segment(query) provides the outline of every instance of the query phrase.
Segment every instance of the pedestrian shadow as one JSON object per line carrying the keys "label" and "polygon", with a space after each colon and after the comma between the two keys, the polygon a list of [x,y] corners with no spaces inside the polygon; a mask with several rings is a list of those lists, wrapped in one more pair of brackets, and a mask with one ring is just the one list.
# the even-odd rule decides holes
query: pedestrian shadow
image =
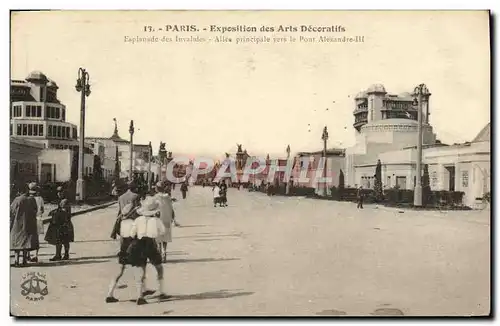
{"label": "pedestrian shadow", "polygon": [[18,268],[40,267],[48,267],[63,266],[74,265],[93,264],[100,263],[109,262],[109,260],[88,260],[82,261],[70,259],[71,260],[58,261],[54,261],[31,263],[25,265],[17,266],[13,265],[15,264],[11,264],[11,267]]}
{"label": "pedestrian shadow", "polygon": [[196,263],[211,262],[224,261],[228,261],[241,260],[238,258],[204,258],[200,259],[178,259],[168,260],[167,258],[167,264],[186,263]]}
{"label": "pedestrian shadow", "polygon": [[223,239],[218,238],[215,238],[211,239],[201,239],[193,240],[198,242],[201,241],[219,241]]}
{"label": "pedestrian shadow", "polygon": [[88,260],[103,259],[118,258],[118,251],[117,253],[108,255],[98,256],[88,256],[78,257],[72,258],[72,260],[77,261]]}
{"label": "pedestrian shadow", "polygon": [[197,227],[206,227],[210,225],[188,225],[180,224],[182,225],[178,226],[178,228],[182,228]]}
{"label": "pedestrian shadow", "polygon": [[256,292],[239,292],[228,290],[219,290],[217,291],[213,291],[191,294],[184,294],[174,295],[170,298],[162,300],[158,300],[158,303],[163,302],[173,301],[196,300],[220,299],[224,299],[252,295]]}
{"label": "pedestrian shadow", "polygon": [[73,242],[76,243],[91,243],[108,242],[119,242],[119,240],[109,239],[98,239],[96,240],[78,240]]}
{"label": "pedestrian shadow", "polygon": [[173,237],[178,239],[183,238],[207,238],[222,237],[226,237],[239,238],[243,237],[243,234],[241,233],[235,233],[233,234],[221,234],[203,235],[195,235],[185,236]]}

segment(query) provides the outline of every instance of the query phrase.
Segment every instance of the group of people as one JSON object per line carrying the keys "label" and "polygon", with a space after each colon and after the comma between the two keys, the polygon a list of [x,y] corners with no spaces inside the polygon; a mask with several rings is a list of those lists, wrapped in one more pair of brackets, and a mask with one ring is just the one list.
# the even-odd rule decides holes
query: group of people
{"label": "group of people", "polygon": [[118,282],[122,276],[127,266],[131,266],[137,271],[137,305],[147,304],[145,296],[157,292],[145,289],[146,268],[148,261],[155,267],[159,286],[159,300],[170,298],[164,291],[163,272],[163,265],[166,261],[167,255],[167,244],[172,241],[172,224],[179,226],[175,219],[175,213],[169,187],[163,182],[158,182],[155,187],[156,194],[147,196],[143,201],[137,191],[137,186],[132,180],[127,184],[128,190],[118,198],[118,215],[111,234],[111,238],[115,239],[120,236],[120,249],[118,254],[119,270],[111,282],[105,303],[119,302],[114,293]]}
{"label": "group of people", "polygon": [[[40,194],[40,189],[36,183],[32,182],[27,185],[25,190],[12,201],[10,208],[10,234],[11,248],[14,252],[15,256],[14,266],[26,265],[30,262],[38,263],[39,239],[39,234],[45,234],[45,240],[50,244],[56,247],[56,255],[49,260],[51,261],[68,260],[69,256],[70,242],[74,242],[74,229],[71,219],[71,207],[62,187],[57,187],[58,202],[56,208],[48,213],[51,217],[46,234],[44,231],[43,221],[44,207],[44,201]],[[31,257],[31,251],[35,251],[35,255]],[[61,253],[64,246],[64,254]]]}
{"label": "group of people", "polygon": [[219,204],[219,207],[226,207],[228,206],[227,199],[227,188],[228,188],[225,182],[225,180],[223,180],[218,183],[214,183],[213,188],[212,186],[213,197],[213,201],[214,207],[217,207],[217,204]]}

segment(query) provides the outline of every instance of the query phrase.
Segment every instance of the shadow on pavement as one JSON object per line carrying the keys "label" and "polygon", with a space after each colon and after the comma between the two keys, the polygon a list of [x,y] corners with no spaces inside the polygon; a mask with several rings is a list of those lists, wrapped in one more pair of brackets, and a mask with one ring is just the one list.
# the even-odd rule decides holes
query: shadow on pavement
{"label": "shadow on pavement", "polygon": [[182,228],[197,227],[206,227],[209,225],[188,225],[180,224],[182,225],[178,226],[178,228]]}
{"label": "shadow on pavement", "polygon": [[180,239],[183,238],[202,238],[227,237],[240,238],[244,235],[241,233],[237,233],[233,234],[221,234],[203,235],[193,235],[187,236],[173,237],[176,238]]}
{"label": "shadow on pavement", "polygon": [[51,262],[52,261],[34,263],[30,263],[26,265],[19,266],[15,266],[11,263],[11,267],[19,268],[40,267],[48,267],[61,266],[74,265],[91,264],[109,262],[109,260],[89,260],[81,261],[70,259],[70,260]]}
{"label": "shadow on pavement", "polygon": [[193,241],[219,241],[223,239],[218,238],[214,238],[212,239],[198,239]]}
{"label": "shadow on pavement", "polygon": [[73,242],[76,243],[88,243],[105,242],[114,242],[119,243],[119,240],[109,239],[98,239],[94,240],[78,240]]}
{"label": "shadow on pavement", "polygon": [[228,261],[241,260],[238,258],[203,258],[201,259],[180,259],[168,260],[167,258],[167,264],[186,263],[206,262],[226,261]]}
{"label": "shadow on pavement", "polygon": [[77,261],[87,260],[96,259],[105,259],[114,258],[118,258],[118,251],[117,253],[109,255],[97,256],[90,256],[78,257],[72,258],[72,260]]}
{"label": "shadow on pavement", "polygon": [[170,298],[165,300],[159,300],[158,302],[178,301],[189,300],[196,300],[219,299],[231,298],[235,297],[253,295],[255,292],[238,292],[227,290],[221,290],[217,291],[204,292],[195,294],[178,295],[174,295]]}

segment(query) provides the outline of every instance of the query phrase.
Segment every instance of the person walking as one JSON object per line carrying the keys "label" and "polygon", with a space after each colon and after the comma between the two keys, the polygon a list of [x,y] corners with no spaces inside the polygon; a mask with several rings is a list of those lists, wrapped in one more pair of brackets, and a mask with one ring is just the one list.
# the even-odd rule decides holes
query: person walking
{"label": "person walking", "polygon": [[227,204],[227,196],[228,186],[226,185],[225,180],[222,180],[220,186],[220,197],[221,205],[225,206],[229,206]]}
{"label": "person walking", "polygon": [[117,200],[118,196],[118,188],[115,180],[114,182],[113,180],[112,184],[111,189],[112,187],[111,193],[111,197],[112,195],[113,199]]}
{"label": "person walking", "polygon": [[362,190],[363,190],[362,186],[360,186],[357,191],[357,208],[359,209],[363,209],[363,203],[364,195]]}
{"label": "person walking", "polygon": [[131,204],[135,207],[140,205],[140,197],[137,192],[137,188],[136,183],[131,179],[127,184],[127,191],[118,198],[118,211],[117,218],[110,236],[112,239],[116,239],[119,234],[120,230],[120,226],[122,210],[126,205]]}
{"label": "person walking", "polygon": [[175,212],[173,208],[173,204],[172,200],[170,196],[166,191],[164,183],[158,182],[155,187],[156,192],[155,198],[159,201],[160,219],[165,227],[165,233],[157,238],[156,239],[158,245],[158,249],[162,256],[162,262],[166,264],[167,256],[167,244],[172,241],[172,230],[171,226],[173,222],[177,226],[179,226],[175,219]]}
{"label": "person walking", "polygon": [[221,207],[222,206],[220,194],[221,189],[217,183],[215,183],[212,189],[213,195],[213,199],[214,207],[218,206],[217,205],[218,203]]}
{"label": "person walking", "polygon": [[[58,207],[48,214],[52,217],[45,235],[45,240],[50,244],[56,246],[56,254],[49,260],[52,261],[68,260],[69,258],[70,242],[74,242],[74,227],[71,218],[71,206],[62,187],[57,187],[57,193],[59,200]],[[64,255],[61,255],[63,246],[64,248]]]}
{"label": "person walking", "polygon": [[118,302],[114,295],[117,283],[122,276],[127,265],[138,267],[137,294],[138,297],[136,301],[137,305],[142,305],[147,303],[144,297],[147,293],[153,291],[145,291],[146,264],[148,260],[156,268],[160,294],[157,298],[161,301],[172,297],[165,294],[163,278],[163,268],[161,260],[161,255],[154,240],[165,233],[165,227],[159,217],[161,215],[159,201],[153,197],[147,197],[134,214],[134,204],[131,203],[125,206],[120,215],[124,218],[120,224],[120,237],[124,239],[122,243],[119,255],[120,271],[118,275],[112,281],[105,302],[108,303]]}
{"label": "person walking", "polygon": [[[43,218],[44,210],[44,202],[42,197],[41,196],[40,192],[40,188],[37,184],[35,188],[36,192],[34,197],[37,204],[37,228],[38,234],[44,234]],[[35,257],[34,257],[30,260],[33,262],[38,262],[39,250],[38,248],[35,253]]]}
{"label": "person walking", "polygon": [[[15,259],[14,266],[27,265],[29,252],[35,250],[39,250],[39,242],[37,228],[37,216],[38,208],[34,197],[29,195],[34,193],[35,191],[36,184],[30,183],[22,194],[14,199],[10,207],[10,247],[15,253]],[[20,263],[20,257],[22,254],[22,263]]]}
{"label": "person walking", "polygon": [[181,188],[180,190],[181,190],[183,200],[184,199],[186,199],[188,189],[188,185],[186,180],[183,184],[182,182]]}

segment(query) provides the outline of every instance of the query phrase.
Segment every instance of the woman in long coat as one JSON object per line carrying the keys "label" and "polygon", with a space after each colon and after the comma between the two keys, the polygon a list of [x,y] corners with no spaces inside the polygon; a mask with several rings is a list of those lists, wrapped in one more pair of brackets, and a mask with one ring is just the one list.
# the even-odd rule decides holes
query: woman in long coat
{"label": "woman in long coat", "polygon": [[[58,196],[60,200],[57,208],[50,213],[52,217],[46,233],[45,239],[48,243],[56,246],[56,252],[54,257],[50,259],[51,261],[68,260],[69,258],[70,242],[74,242],[74,228],[71,219],[71,207],[61,187],[58,187]],[[63,245],[65,252],[63,257],[61,254]]]}
{"label": "woman in long coat", "polygon": [[19,266],[19,257],[22,252],[23,255],[23,265],[27,263],[28,257],[28,252],[39,249],[39,244],[37,224],[36,218],[38,210],[35,198],[24,193],[15,198],[10,207],[10,222],[11,244],[11,250],[14,250],[16,255],[15,261],[15,265]]}
{"label": "woman in long coat", "polygon": [[156,240],[159,250],[162,256],[162,262],[166,264],[167,256],[167,244],[172,241],[172,230],[171,226],[173,222],[178,225],[175,219],[175,212],[173,208],[172,197],[166,192],[164,184],[160,182],[155,186],[157,193],[154,198],[159,202],[160,219],[165,227],[165,233],[158,237]]}

